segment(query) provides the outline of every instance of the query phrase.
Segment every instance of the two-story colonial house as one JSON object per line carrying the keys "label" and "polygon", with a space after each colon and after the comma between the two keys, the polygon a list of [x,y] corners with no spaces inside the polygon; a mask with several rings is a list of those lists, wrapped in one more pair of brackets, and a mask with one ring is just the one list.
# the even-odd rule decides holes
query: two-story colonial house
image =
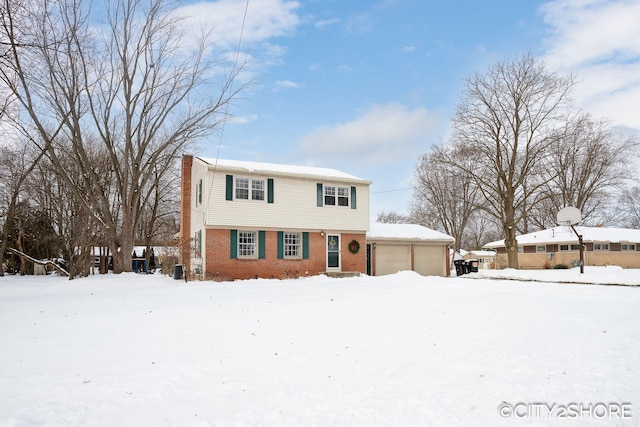
{"label": "two-story colonial house", "polygon": [[369,189],[371,182],[333,169],[202,158],[185,155],[182,160],[181,199],[180,260],[188,274],[195,274],[205,279],[224,280],[255,278],[286,278],[337,272],[366,272],[366,233],[369,227]]}

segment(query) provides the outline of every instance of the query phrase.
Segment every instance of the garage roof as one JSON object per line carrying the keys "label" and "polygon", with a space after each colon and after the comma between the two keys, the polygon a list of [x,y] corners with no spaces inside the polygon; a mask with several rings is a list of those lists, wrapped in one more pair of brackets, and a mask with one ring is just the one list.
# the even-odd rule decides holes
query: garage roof
{"label": "garage roof", "polygon": [[452,243],[456,240],[453,237],[441,232],[416,224],[402,224],[380,223],[373,223],[370,230],[367,233],[367,239],[406,240],[413,240],[430,241],[446,243]]}

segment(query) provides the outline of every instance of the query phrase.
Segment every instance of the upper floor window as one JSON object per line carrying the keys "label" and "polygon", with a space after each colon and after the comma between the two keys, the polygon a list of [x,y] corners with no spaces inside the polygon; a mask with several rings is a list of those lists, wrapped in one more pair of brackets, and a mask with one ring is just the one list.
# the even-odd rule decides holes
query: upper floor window
{"label": "upper floor window", "polygon": [[201,178],[198,183],[196,185],[196,194],[195,201],[197,207],[202,204],[203,183],[203,181]]}
{"label": "upper floor window", "polygon": [[349,206],[349,187],[341,187],[325,185],[324,188],[324,205],[335,206]]}
{"label": "upper floor window", "polygon": [[253,200],[257,200],[264,201],[265,197],[265,191],[264,180],[252,180],[252,186],[251,199]]}
{"label": "upper floor window", "polygon": [[261,179],[235,178],[235,199],[244,200],[250,200],[265,201],[265,181]]}

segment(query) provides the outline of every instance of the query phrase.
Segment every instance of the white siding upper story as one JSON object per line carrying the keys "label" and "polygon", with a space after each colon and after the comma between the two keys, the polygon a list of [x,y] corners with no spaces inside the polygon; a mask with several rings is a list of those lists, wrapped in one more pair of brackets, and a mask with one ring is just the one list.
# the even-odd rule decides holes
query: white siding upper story
{"label": "white siding upper story", "polygon": [[[369,187],[371,182],[331,169],[248,162],[211,159],[194,158],[192,173],[192,230],[198,229],[202,226],[215,227],[241,227],[267,229],[289,229],[350,231],[365,232],[369,229]],[[263,200],[243,200],[236,197],[236,185],[239,178],[247,179],[249,190],[251,194],[253,180],[263,187]],[[338,193],[334,206],[324,205],[324,192],[327,187],[334,187],[337,192],[342,190],[341,201],[347,206],[338,206]],[[200,198],[200,180],[202,180],[202,197]]]}

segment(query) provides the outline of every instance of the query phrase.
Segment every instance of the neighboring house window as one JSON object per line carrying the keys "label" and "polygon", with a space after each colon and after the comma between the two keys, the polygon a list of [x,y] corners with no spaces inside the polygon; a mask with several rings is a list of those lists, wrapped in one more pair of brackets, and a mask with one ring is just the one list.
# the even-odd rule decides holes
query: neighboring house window
{"label": "neighboring house window", "polygon": [[257,258],[257,233],[254,231],[237,231],[238,239],[237,254],[239,258]]}
{"label": "neighboring house window", "polygon": [[636,249],[636,245],[634,244],[622,243],[621,246],[621,250],[624,251],[635,251]]}
{"label": "neighboring house window", "polygon": [[541,252],[546,252],[546,246],[540,245],[536,247],[536,251],[540,253]]}
{"label": "neighboring house window", "polygon": [[609,251],[609,244],[607,243],[594,243],[593,247],[594,249],[594,251]]}
{"label": "neighboring house window", "polygon": [[244,200],[250,200],[265,201],[265,181],[261,179],[260,180],[244,178],[235,178],[235,199]]}
{"label": "neighboring house window", "polygon": [[580,245],[578,244],[570,244],[572,245],[566,244],[561,244],[563,245],[559,245],[560,252],[561,251],[579,251],[580,249]]}
{"label": "neighboring house window", "polygon": [[302,256],[301,245],[302,247],[302,240],[301,233],[294,233],[284,232],[283,236],[284,240],[284,258],[301,258]]}
{"label": "neighboring house window", "polygon": [[523,253],[524,251],[524,250],[523,246],[519,246],[518,249],[518,253]]}

